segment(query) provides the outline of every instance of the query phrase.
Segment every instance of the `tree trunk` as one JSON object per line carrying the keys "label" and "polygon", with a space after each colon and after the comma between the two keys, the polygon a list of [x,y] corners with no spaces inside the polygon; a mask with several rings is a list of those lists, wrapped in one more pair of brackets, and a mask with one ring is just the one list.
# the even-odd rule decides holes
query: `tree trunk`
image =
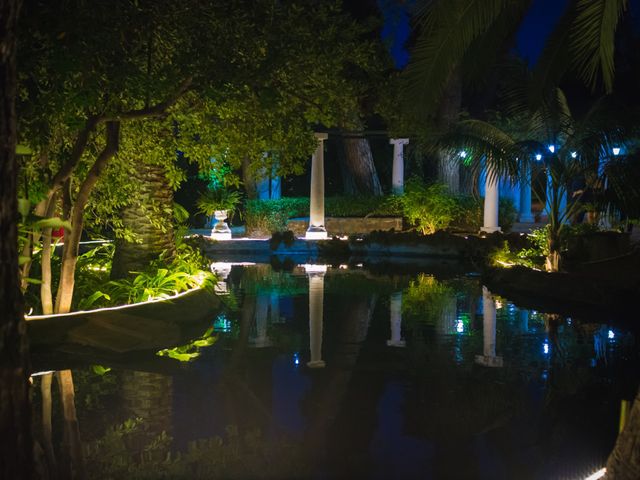
{"label": "tree trunk", "polygon": [[613,450],[607,461],[605,479],[610,480],[635,480],[640,478],[640,393],[638,393],[634,401],[624,429],[619,435]]}
{"label": "tree trunk", "polygon": [[257,187],[255,175],[255,171],[252,169],[250,159],[245,157],[242,161],[241,169],[242,177],[242,181],[244,185],[246,197],[247,199],[252,200],[257,198]]}
{"label": "tree trunk", "polygon": [[163,167],[139,161],[134,175],[132,179],[138,190],[133,196],[132,202],[122,210],[123,225],[134,234],[136,242],[130,242],[120,238],[116,242],[116,247],[111,274],[112,278],[123,278],[133,271],[141,271],[166,251],[170,258],[175,252],[175,238],[173,212],[173,191],[169,184]]}
{"label": "tree trunk", "polygon": [[71,231],[65,230],[65,239],[62,257],[62,263],[55,308],[56,313],[68,313],[71,309],[75,280],[75,269],[77,262],[80,241],[82,233],[84,216],[84,209],[89,199],[90,195],[102,172],[110,160],[117,152],[119,140],[119,122],[109,121],[106,126],[106,145],[90,169],[80,187],[70,214]]}
{"label": "tree trunk", "polygon": [[371,149],[368,139],[361,137],[343,137],[344,163],[353,183],[345,182],[345,185],[353,185],[354,191],[347,191],[346,193],[352,194],[371,195],[378,196],[383,194],[383,192],[375,166]]}
{"label": "tree trunk", "polygon": [[[461,75],[459,69],[455,69],[452,73],[443,92],[443,95],[438,109],[436,123],[440,132],[444,133],[448,130],[457,122],[461,108],[462,98],[462,90]],[[448,186],[450,193],[455,194],[460,193],[460,167],[458,155],[442,150],[438,152],[438,181]],[[466,187],[462,190],[469,190]]]}
{"label": "tree trunk", "polygon": [[17,81],[15,57],[16,41],[16,26],[20,4],[20,0],[0,0],[0,235],[0,433],[2,440],[0,451],[0,479],[30,479],[33,473],[33,442],[31,428],[31,416],[28,349],[23,312],[23,303],[19,280],[17,223],[18,219],[17,200],[17,164],[15,155],[16,141],[16,123],[15,102]]}

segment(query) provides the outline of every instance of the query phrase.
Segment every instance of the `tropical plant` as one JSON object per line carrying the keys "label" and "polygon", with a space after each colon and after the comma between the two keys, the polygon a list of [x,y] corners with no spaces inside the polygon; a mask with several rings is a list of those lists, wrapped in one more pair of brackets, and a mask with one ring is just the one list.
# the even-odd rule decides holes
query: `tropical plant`
{"label": "tropical plant", "polygon": [[[528,110],[527,90],[521,88],[521,83],[517,76],[512,80],[517,86],[505,88],[505,97],[508,102],[507,111],[521,112],[507,120],[498,115],[487,121],[472,119],[461,121],[447,134],[441,138],[441,143],[458,152],[461,148],[470,153],[472,170],[476,175],[485,168],[489,178],[507,177],[517,182],[528,178],[533,193],[545,207],[548,223],[548,241],[547,270],[558,271],[561,267],[561,239],[564,229],[583,207],[581,200],[587,190],[606,184],[607,178],[623,192],[622,185],[629,185],[627,200],[638,193],[631,176],[615,168],[622,159],[614,154],[614,147],[625,146],[632,150],[631,136],[634,130],[634,114],[607,96],[595,101],[581,118],[575,117],[563,92],[557,89],[553,98],[534,111]],[[531,182],[531,172],[540,160],[547,182]],[[583,182],[584,188],[575,188],[577,180]],[[616,172],[624,174],[620,176],[612,175]]]}
{"label": "tropical plant", "polygon": [[410,223],[415,225],[424,234],[432,234],[439,230],[446,229],[453,221],[457,215],[459,207],[455,197],[449,193],[446,185],[438,184],[425,185],[417,179],[412,179],[407,182],[404,194],[398,198],[402,206],[404,215]]}
{"label": "tropical plant", "polygon": [[213,190],[207,190],[201,194],[197,201],[198,210],[202,213],[208,216],[212,216],[217,211],[226,211],[229,218],[232,217],[238,205],[241,203],[242,197],[241,193],[237,191],[230,191],[225,188],[220,188]]}
{"label": "tropical plant", "polygon": [[[507,0],[420,0],[416,8],[416,15],[419,32],[406,73],[405,95],[408,107],[416,111],[432,111],[441,98],[453,70],[462,71],[467,84],[478,83],[487,75],[510,45],[511,40],[532,4],[532,0],[515,1]],[[601,83],[608,94],[613,89],[614,71],[615,35],[620,19],[627,9],[627,0],[571,0],[555,29],[548,39],[530,84],[541,97],[554,93],[560,79],[570,71],[577,73],[586,85],[594,89]]]}

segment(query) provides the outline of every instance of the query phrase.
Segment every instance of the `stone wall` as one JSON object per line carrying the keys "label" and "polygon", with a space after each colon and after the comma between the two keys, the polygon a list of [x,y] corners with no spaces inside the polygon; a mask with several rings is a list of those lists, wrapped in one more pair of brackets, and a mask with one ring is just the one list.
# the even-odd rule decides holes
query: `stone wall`
{"label": "stone wall", "polygon": [[[398,232],[402,230],[402,217],[371,217],[367,218],[357,217],[327,217],[325,220],[325,227],[329,236],[340,235],[364,234],[376,231],[387,231],[393,229]],[[309,222],[309,218],[297,218],[288,220],[287,228],[292,231],[297,236],[304,236],[308,227]]]}

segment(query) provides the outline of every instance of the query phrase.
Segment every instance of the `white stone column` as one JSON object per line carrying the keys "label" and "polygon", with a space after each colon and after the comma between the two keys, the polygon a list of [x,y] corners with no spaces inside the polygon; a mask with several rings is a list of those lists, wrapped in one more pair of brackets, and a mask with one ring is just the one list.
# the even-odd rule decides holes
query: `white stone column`
{"label": "white stone column", "polygon": [[324,154],[323,143],[329,136],[325,133],[314,133],[318,143],[316,150],[312,157],[311,172],[310,207],[310,216],[309,227],[305,236],[306,239],[326,239],[328,235],[325,227],[324,202]]}
{"label": "white stone column", "polygon": [[493,177],[490,170],[487,169],[485,180],[484,214],[484,220],[481,228],[481,232],[492,233],[501,231],[498,220],[499,202],[499,192],[498,179]]}
{"label": "white stone column", "polygon": [[387,345],[391,347],[405,347],[406,343],[402,338],[401,332],[402,320],[402,292],[393,292],[390,297],[390,316],[391,338],[387,341]]}
{"label": "white stone column", "polygon": [[404,192],[404,145],[409,144],[409,139],[405,138],[398,138],[396,139],[390,139],[388,143],[393,144],[393,147],[392,185],[392,193],[399,195]]}
{"label": "white stone column", "polygon": [[476,355],[475,359],[478,364],[489,367],[503,367],[503,358],[496,355],[496,308],[494,300],[491,294],[487,288],[483,286],[483,355]]}
{"label": "white stone column", "polygon": [[533,223],[535,220],[531,208],[531,168],[529,165],[524,173],[524,178],[520,182],[520,197],[519,214],[518,221],[524,223]]}
{"label": "white stone column", "polygon": [[309,317],[310,351],[310,361],[306,364],[310,368],[322,368],[326,365],[322,358],[323,313],[324,276],[326,272],[326,265],[307,265],[305,268],[309,281]]}

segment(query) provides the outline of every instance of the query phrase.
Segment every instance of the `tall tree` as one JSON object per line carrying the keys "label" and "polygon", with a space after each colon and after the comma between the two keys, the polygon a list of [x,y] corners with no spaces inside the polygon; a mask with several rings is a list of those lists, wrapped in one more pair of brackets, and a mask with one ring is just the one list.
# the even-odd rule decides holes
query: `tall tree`
{"label": "tall tree", "polygon": [[30,479],[33,472],[33,444],[31,430],[31,407],[30,403],[28,349],[23,311],[23,304],[18,277],[18,251],[17,166],[15,154],[16,148],[16,117],[15,102],[17,90],[16,63],[17,23],[21,0],[0,0],[0,235],[0,430],[3,446],[0,450],[0,479]]}

